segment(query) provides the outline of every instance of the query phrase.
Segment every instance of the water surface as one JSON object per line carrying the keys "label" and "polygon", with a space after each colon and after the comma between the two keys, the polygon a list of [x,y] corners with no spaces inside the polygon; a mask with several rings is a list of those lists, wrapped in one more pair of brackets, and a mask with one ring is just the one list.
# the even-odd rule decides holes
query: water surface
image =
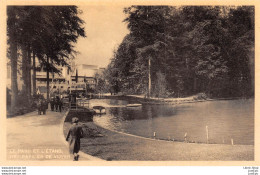
{"label": "water surface", "polygon": [[90,106],[99,105],[106,107],[106,115],[97,115],[93,118],[95,123],[105,128],[132,134],[145,137],[153,138],[155,131],[156,135],[156,138],[170,140],[184,141],[184,136],[187,132],[187,141],[192,142],[207,143],[206,125],[208,127],[209,141],[211,143],[231,144],[231,139],[233,139],[234,144],[239,144],[254,145],[254,99],[238,100],[230,100],[212,101],[180,104],[176,105],[169,104],[165,105],[149,105],[145,104],[140,107],[126,107],[129,102],[124,100],[106,99],[96,99],[90,101]]}

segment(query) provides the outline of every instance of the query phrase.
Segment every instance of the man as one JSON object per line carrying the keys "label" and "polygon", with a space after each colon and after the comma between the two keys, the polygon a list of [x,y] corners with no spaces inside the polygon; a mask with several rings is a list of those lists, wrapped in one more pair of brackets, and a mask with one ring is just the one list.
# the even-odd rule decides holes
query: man
{"label": "man", "polygon": [[54,97],[51,97],[50,103],[51,107],[51,111],[54,111],[54,107],[55,103]]}
{"label": "man", "polygon": [[47,100],[43,98],[42,103],[42,107],[43,115],[46,115],[46,111],[48,108],[48,101]]}
{"label": "man", "polygon": [[39,115],[41,115],[42,107],[42,100],[41,96],[38,100],[37,104],[38,114]]}
{"label": "man", "polygon": [[[83,136],[83,132],[82,128],[78,123],[79,119],[77,117],[73,117],[75,118],[72,118],[72,124],[71,128],[70,128],[66,138],[66,141],[69,141],[69,151],[74,157],[74,161],[78,161],[79,156],[78,153],[80,149],[80,140]],[[70,137],[70,142],[69,140]]]}
{"label": "man", "polygon": [[63,98],[61,98],[59,102],[59,110],[61,113],[62,109],[63,103]]}
{"label": "man", "polygon": [[55,101],[55,107],[56,113],[58,110],[58,108],[60,104],[60,99],[57,95]]}

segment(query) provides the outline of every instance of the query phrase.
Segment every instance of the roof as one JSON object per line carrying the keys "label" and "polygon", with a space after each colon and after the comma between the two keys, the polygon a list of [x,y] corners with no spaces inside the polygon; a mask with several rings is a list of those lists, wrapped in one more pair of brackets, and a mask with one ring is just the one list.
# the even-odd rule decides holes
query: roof
{"label": "roof", "polygon": [[77,68],[82,69],[98,69],[98,67],[99,66],[95,65],[82,64],[77,66],[79,67]]}
{"label": "roof", "polygon": [[[98,69],[96,66],[95,66],[89,65],[91,66],[81,66],[77,68],[78,76],[94,77],[95,73],[97,73]],[[72,74],[72,76],[76,76],[76,72],[75,70]]]}

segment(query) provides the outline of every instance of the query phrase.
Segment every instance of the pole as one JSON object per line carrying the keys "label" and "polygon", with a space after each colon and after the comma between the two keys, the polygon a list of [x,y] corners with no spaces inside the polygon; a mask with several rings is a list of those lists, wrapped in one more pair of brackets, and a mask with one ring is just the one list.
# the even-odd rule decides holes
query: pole
{"label": "pole", "polygon": [[71,86],[72,82],[71,75],[71,71],[69,71],[69,82],[70,92],[70,96],[71,94]]}
{"label": "pole", "polygon": [[50,68],[49,61],[49,56],[47,56],[47,72],[46,70],[47,78],[47,86],[46,84],[47,88],[47,101],[49,101],[49,66]]}
{"label": "pole", "polygon": [[148,63],[148,71],[149,75],[148,76],[149,80],[148,87],[148,98],[150,98],[151,92],[151,59],[149,56]]}
{"label": "pole", "polygon": [[36,57],[35,59],[36,56],[34,51],[33,53],[33,95],[37,94],[36,93],[36,63],[35,61]]}

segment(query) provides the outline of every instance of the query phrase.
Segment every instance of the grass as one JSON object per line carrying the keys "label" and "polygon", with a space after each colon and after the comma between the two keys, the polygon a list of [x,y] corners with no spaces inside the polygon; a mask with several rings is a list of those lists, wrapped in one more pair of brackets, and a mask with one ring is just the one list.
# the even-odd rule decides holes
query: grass
{"label": "grass", "polygon": [[[254,145],[236,145],[206,144],[187,143],[179,142],[171,142],[156,140],[150,140],[131,136],[111,131],[100,127],[96,125],[92,122],[88,122],[80,124],[84,127],[85,137],[81,141],[81,151],[86,153],[109,161],[113,160],[148,161],[197,161],[195,160],[204,161],[220,160],[223,161],[245,161],[254,160]],[[71,124],[65,121],[64,126],[64,134],[66,134]]]}

